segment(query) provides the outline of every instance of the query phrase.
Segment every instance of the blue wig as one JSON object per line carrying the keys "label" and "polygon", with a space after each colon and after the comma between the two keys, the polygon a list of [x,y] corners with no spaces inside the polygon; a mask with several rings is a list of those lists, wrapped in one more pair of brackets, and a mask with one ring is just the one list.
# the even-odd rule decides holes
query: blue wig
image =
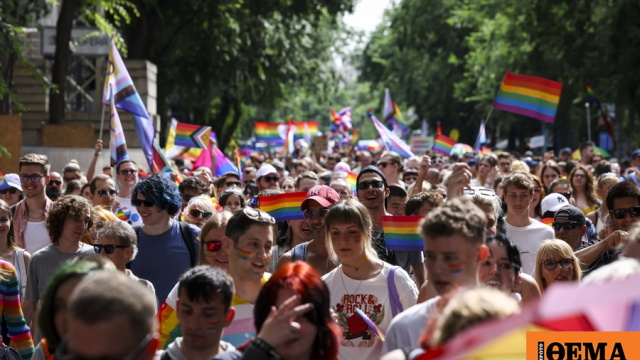
{"label": "blue wig", "polygon": [[142,180],[136,184],[132,191],[132,199],[136,199],[139,193],[143,195],[145,199],[153,202],[155,206],[162,210],[167,210],[168,214],[171,216],[175,215],[181,208],[181,196],[177,187],[174,183],[167,179],[158,175],[154,174]]}

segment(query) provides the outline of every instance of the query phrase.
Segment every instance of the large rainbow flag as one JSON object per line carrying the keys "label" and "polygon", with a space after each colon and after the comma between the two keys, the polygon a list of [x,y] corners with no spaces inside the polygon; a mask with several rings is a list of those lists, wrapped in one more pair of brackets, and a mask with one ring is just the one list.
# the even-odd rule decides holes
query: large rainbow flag
{"label": "large rainbow flag", "polygon": [[533,76],[513,74],[507,71],[499,90],[492,108],[503,110],[537,119],[549,123],[554,122],[563,84],[555,81]]}
{"label": "large rainbow flag", "polygon": [[419,224],[423,216],[382,216],[382,218],[386,247],[391,250],[408,251],[424,251],[424,241],[418,231]]}
{"label": "large rainbow flag", "polygon": [[301,209],[301,204],[306,198],[307,192],[296,192],[294,193],[287,193],[269,196],[260,196],[258,203],[259,209],[268,213],[279,222],[290,220],[299,220],[304,218],[303,212]]}
{"label": "large rainbow flag", "polygon": [[432,150],[439,152],[447,156],[450,155],[454,145],[456,144],[456,141],[446,136],[441,134],[437,134],[434,141],[434,145],[432,146]]}
{"label": "large rainbow flag", "polygon": [[[286,133],[287,123],[276,123],[256,122],[254,125],[254,132],[257,141],[268,143],[272,145],[283,145],[285,141],[284,136]],[[295,129],[294,136],[294,141],[300,139],[309,138],[316,135],[318,131],[318,123],[314,121],[306,121],[302,122],[292,122]],[[282,134],[279,130],[279,127],[282,127]]]}

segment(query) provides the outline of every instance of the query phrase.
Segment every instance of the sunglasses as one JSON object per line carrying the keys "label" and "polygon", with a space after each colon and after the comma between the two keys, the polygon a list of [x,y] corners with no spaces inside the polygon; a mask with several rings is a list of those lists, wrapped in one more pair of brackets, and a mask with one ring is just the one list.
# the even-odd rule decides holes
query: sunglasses
{"label": "sunglasses", "polygon": [[276,221],[272,216],[265,212],[254,208],[248,207],[243,208],[243,213],[248,217],[253,220],[259,221],[262,222],[266,222],[270,224],[274,224],[277,222]]}
{"label": "sunglasses", "polygon": [[10,188],[8,189],[0,190],[0,194],[5,195],[8,193],[11,194],[16,194],[19,190],[15,188]]}
{"label": "sunglasses", "polygon": [[566,193],[559,193],[563,196],[568,200],[570,200],[570,199],[572,195],[572,193],[570,192]]}
{"label": "sunglasses", "polygon": [[476,194],[477,193],[484,196],[494,197],[496,194],[494,190],[486,188],[479,188],[477,189],[466,189],[463,191],[464,195],[468,195],[472,196]]}
{"label": "sunglasses", "polygon": [[563,258],[558,261],[554,260],[546,260],[542,262],[542,264],[546,270],[551,271],[555,270],[556,269],[558,265],[563,269],[569,269],[573,267],[573,260],[570,258]]}
{"label": "sunglasses", "polygon": [[204,245],[206,250],[210,252],[218,252],[220,251],[222,246],[222,242],[219,240],[209,240],[211,241],[206,241]]}
{"label": "sunglasses", "polygon": [[384,162],[380,162],[376,165],[379,167],[386,168],[389,164],[390,163]]}
{"label": "sunglasses", "polygon": [[148,208],[151,207],[153,207],[155,205],[152,201],[148,200],[143,200],[139,199],[135,198],[137,199],[132,199],[131,202],[133,206],[138,207],[143,205]]}
{"label": "sunglasses", "polygon": [[239,182],[226,182],[226,187],[234,187],[232,186],[240,187],[241,185],[242,184],[238,181]]}
{"label": "sunglasses", "polygon": [[616,219],[623,219],[627,217],[627,213],[629,213],[633,218],[638,217],[640,217],[640,206],[634,206],[634,207],[619,209],[615,209],[611,210],[611,211],[613,215]]}
{"label": "sunglasses", "polygon": [[359,182],[357,186],[359,190],[367,190],[370,186],[376,189],[382,188],[384,186],[384,182],[380,180],[374,180],[376,181],[364,182]]}
{"label": "sunglasses", "polygon": [[[58,186],[62,185],[62,182],[58,180],[50,180],[48,184],[51,185]],[[34,182],[36,182],[35,180]]]}
{"label": "sunglasses", "polygon": [[[20,179],[22,180],[20,181],[25,183],[29,181],[30,181],[35,183],[40,181],[44,176],[45,175],[34,174],[32,175],[22,175]],[[60,183],[59,180],[58,183]]]}
{"label": "sunglasses", "polygon": [[321,208],[323,209],[316,210],[308,209],[304,210],[304,214],[303,214],[305,219],[312,219],[314,218],[316,214],[320,217],[318,218],[324,218],[328,211],[328,209],[326,208]]}
{"label": "sunglasses", "polygon": [[106,190],[102,189],[97,191],[97,195],[101,197],[104,197],[108,195],[111,197],[113,197],[117,195],[117,191],[113,189],[109,190]]}
{"label": "sunglasses", "polygon": [[200,210],[198,209],[192,209],[189,211],[189,215],[194,218],[196,218],[200,216],[202,216],[204,220],[207,220],[212,214],[212,212]]}
{"label": "sunglasses", "polygon": [[552,223],[552,227],[557,231],[564,229],[568,231],[576,229],[576,228],[580,225],[576,222],[569,221],[571,222],[566,222],[562,223],[554,222]]}
{"label": "sunglasses", "polygon": [[137,172],[137,170],[133,169],[124,169],[119,171],[121,175],[136,174]]}
{"label": "sunglasses", "polygon": [[277,182],[279,179],[279,177],[277,176],[272,177],[268,176],[263,176],[262,178],[267,182]]}
{"label": "sunglasses", "polygon": [[129,246],[124,245],[120,245],[104,244],[106,245],[99,244],[95,244],[93,245],[95,253],[99,253],[104,249],[105,254],[113,254],[116,248],[128,248]]}

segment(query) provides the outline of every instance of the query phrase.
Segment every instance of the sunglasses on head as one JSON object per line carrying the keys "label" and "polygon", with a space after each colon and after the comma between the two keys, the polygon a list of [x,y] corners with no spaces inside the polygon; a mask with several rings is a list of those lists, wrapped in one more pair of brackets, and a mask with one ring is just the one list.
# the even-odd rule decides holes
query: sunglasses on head
{"label": "sunglasses on head", "polygon": [[58,186],[62,185],[62,182],[58,180],[50,180],[48,184],[51,185]]}
{"label": "sunglasses on head", "polygon": [[201,216],[206,220],[212,215],[212,212],[200,210],[198,209],[192,209],[189,211],[189,215],[194,218]]}
{"label": "sunglasses on head", "polygon": [[268,176],[263,176],[262,178],[267,182],[276,182],[280,179],[279,178],[278,176],[272,176],[274,177]]}
{"label": "sunglasses on head", "polygon": [[102,250],[103,249],[106,254],[113,254],[116,248],[127,248],[130,246],[122,245],[104,244],[106,245],[99,244],[95,244],[93,245],[95,253],[99,254]]}
{"label": "sunglasses on head", "polygon": [[7,188],[9,189],[0,190],[0,194],[4,195],[8,193],[11,194],[16,194],[19,190],[15,188]]}
{"label": "sunglasses on head", "polygon": [[554,260],[546,260],[542,262],[542,264],[546,270],[551,271],[555,270],[556,269],[558,265],[563,269],[569,269],[573,267],[573,260],[570,258],[563,258],[558,261]]}
{"label": "sunglasses on head", "polygon": [[222,242],[219,240],[208,240],[210,241],[206,241],[204,245],[206,250],[210,252],[218,252],[220,251],[222,246]]}
{"label": "sunglasses on head", "polygon": [[562,229],[564,229],[568,231],[576,229],[579,225],[577,222],[569,221],[571,222],[558,223],[560,222],[553,222],[552,224],[552,228],[553,226],[554,230],[559,231]]}
{"label": "sunglasses on head", "polygon": [[111,197],[113,197],[117,195],[117,191],[113,189],[109,190],[102,189],[97,191],[97,195],[101,197],[104,197],[108,195]]}
{"label": "sunglasses on head", "polygon": [[232,186],[240,187],[241,185],[242,184],[238,181],[234,182],[226,182],[226,187],[234,187]]}
{"label": "sunglasses on head", "polygon": [[631,217],[635,218],[636,217],[640,217],[640,206],[634,206],[634,207],[619,209],[615,209],[611,210],[611,211],[613,215],[616,219],[623,219],[627,217],[627,213],[631,215]]}
{"label": "sunglasses on head", "polygon": [[370,186],[376,189],[382,188],[384,186],[384,182],[380,180],[374,180],[376,181],[364,182],[359,182],[357,186],[359,190],[367,190]]}
{"label": "sunglasses on head", "polygon": [[148,208],[151,207],[152,207],[155,205],[152,201],[148,200],[143,200],[135,198],[131,200],[132,205],[138,207],[143,205]]}
{"label": "sunglasses on head", "polygon": [[276,220],[272,216],[265,212],[254,208],[249,207],[245,207],[242,211],[248,217],[253,220],[261,221],[262,222],[266,222],[270,224],[275,224]]}
{"label": "sunglasses on head", "polygon": [[137,170],[135,169],[124,169],[119,171],[121,175],[136,174],[137,172]]}
{"label": "sunglasses on head", "polygon": [[321,209],[316,210],[308,209],[304,210],[304,218],[307,219],[313,219],[317,214],[320,218],[324,218],[328,211],[328,209],[327,208],[323,208]]}
{"label": "sunglasses on head", "polygon": [[38,174],[34,174],[32,175],[23,175],[19,178],[22,180],[20,181],[25,183],[29,181],[34,182],[38,182],[45,176]]}

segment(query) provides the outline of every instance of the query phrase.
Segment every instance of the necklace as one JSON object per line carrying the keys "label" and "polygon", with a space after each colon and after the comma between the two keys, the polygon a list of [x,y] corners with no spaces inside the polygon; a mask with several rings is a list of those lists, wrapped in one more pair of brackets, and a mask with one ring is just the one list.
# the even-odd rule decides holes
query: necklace
{"label": "necklace", "polygon": [[353,293],[349,293],[349,292],[346,287],[346,285],[344,281],[344,273],[341,267],[340,272],[341,278],[343,286],[345,290],[345,291],[348,295],[352,295],[356,294],[363,281],[364,280],[360,280],[358,285],[354,291]]}
{"label": "necklace", "polygon": [[361,266],[367,261],[368,257],[366,253],[363,259],[361,261],[354,265],[351,265],[343,263],[342,265],[343,265],[349,268],[353,268],[356,271],[358,271],[360,266]]}

